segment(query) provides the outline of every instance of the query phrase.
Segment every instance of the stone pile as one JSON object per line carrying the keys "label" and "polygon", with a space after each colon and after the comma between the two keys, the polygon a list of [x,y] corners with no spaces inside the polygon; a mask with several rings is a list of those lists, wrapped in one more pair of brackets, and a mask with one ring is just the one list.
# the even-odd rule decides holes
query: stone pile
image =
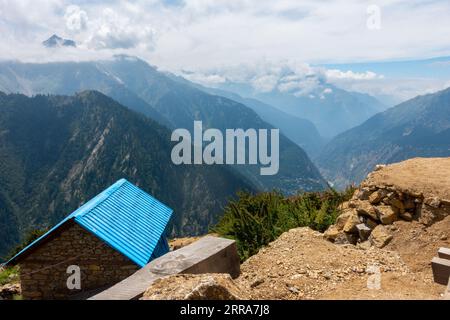
{"label": "stone pile", "polygon": [[21,292],[20,284],[14,283],[16,284],[8,284],[1,286],[0,287],[0,300],[10,300],[14,298],[16,296],[20,296]]}
{"label": "stone pile", "polygon": [[[429,226],[450,214],[450,201],[446,199],[441,199],[435,196],[430,197],[421,193],[416,193],[402,189],[393,185],[378,185],[372,184],[368,178],[355,192],[351,200],[341,205],[342,214],[337,219],[335,225],[333,225],[325,232],[324,237],[329,240],[337,244],[358,244],[364,247],[374,246],[381,248],[387,245],[393,239],[390,230],[393,223],[399,220],[411,221],[415,220],[427,226]],[[376,170],[381,170],[384,166],[379,166]]]}

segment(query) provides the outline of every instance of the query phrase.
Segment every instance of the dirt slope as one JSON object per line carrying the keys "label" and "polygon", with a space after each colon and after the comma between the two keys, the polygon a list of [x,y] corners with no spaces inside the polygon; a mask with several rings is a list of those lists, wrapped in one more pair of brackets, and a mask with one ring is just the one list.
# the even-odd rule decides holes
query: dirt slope
{"label": "dirt slope", "polygon": [[[431,253],[435,254],[435,247],[430,247],[423,257],[414,250],[414,258],[404,244],[400,233],[398,242],[391,242],[400,252],[372,247],[366,250],[350,245],[335,245],[323,239],[322,235],[307,228],[299,228],[284,234],[267,248],[262,249],[259,253],[248,260],[242,266],[242,275],[237,281],[238,285],[247,290],[253,299],[439,299],[443,291],[442,286],[433,283],[428,257]],[[381,289],[367,289],[367,279],[373,275],[371,266],[380,266],[381,278]],[[422,237],[418,246],[425,247],[428,240]],[[434,245],[447,244],[449,242],[442,241]],[[405,228],[404,233],[410,234],[409,229]],[[417,256],[420,256],[421,265],[417,261]],[[450,223],[450,219],[446,218],[446,223]],[[402,226],[397,227],[402,231]]]}
{"label": "dirt slope", "polygon": [[399,190],[403,190],[408,193],[423,194],[424,198],[433,197],[450,200],[450,158],[415,158],[406,161],[386,166],[379,170],[370,173],[363,185],[389,186],[396,186]]}

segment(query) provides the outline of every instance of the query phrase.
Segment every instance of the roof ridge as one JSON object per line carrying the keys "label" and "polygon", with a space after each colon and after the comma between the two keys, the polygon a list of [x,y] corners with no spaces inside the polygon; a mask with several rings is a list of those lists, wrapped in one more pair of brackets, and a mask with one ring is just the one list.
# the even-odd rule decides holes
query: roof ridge
{"label": "roof ridge", "polygon": [[100,205],[110,197],[126,183],[129,182],[125,179],[120,179],[107,189],[102,192],[87,202],[71,214],[71,218],[83,217]]}

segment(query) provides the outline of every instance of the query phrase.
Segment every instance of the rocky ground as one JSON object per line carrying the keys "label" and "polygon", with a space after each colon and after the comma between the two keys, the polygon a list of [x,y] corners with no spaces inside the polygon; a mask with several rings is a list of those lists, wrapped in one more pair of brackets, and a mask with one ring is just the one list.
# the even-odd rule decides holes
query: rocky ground
{"label": "rocky ground", "polygon": [[360,186],[351,201],[342,205],[343,212],[334,226],[330,227],[324,235],[307,228],[294,229],[285,233],[268,246],[242,264],[240,277],[233,281],[212,275],[189,277],[189,284],[182,293],[174,296],[174,288],[179,288],[184,280],[178,276],[164,279],[145,294],[148,299],[159,298],[188,297],[193,288],[203,288],[207,284],[220,291],[230,286],[230,294],[236,298],[257,299],[442,299],[446,287],[434,283],[430,262],[440,247],[450,247],[450,159],[413,159],[398,164],[377,167]]}

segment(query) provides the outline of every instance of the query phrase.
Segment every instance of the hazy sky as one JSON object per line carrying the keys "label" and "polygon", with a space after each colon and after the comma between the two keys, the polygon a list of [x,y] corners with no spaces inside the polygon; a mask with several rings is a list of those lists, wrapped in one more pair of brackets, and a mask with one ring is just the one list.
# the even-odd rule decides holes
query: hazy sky
{"label": "hazy sky", "polygon": [[[125,1],[107,0],[48,0],[44,1],[28,0],[0,0],[0,26],[1,42],[0,59],[17,59],[30,61],[75,60],[104,58],[116,53],[125,53],[138,56],[161,68],[175,72],[192,71],[212,81],[218,81],[223,73],[238,69],[242,66],[260,68],[269,65],[273,68],[278,65],[301,66],[301,71],[317,72],[313,65],[334,65],[324,72],[333,81],[346,85],[365,87],[370,93],[370,82],[388,89],[386,83],[403,75],[393,73],[388,76],[370,69],[371,65],[366,63],[367,69],[355,71],[351,69],[354,63],[399,60],[423,59],[450,55],[450,0],[382,0],[378,1],[350,0],[148,0]],[[414,92],[420,89],[419,82],[429,84],[427,90],[433,90],[450,84],[448,74],[435,80],[433,74],[424,76],[418,68],[417,73],[409,74],[407,78]],[[54,33],[75,40],[80,46],[76,49],[47,50],[40,43]],[[445,67],[450,70],[450,63]]]}

